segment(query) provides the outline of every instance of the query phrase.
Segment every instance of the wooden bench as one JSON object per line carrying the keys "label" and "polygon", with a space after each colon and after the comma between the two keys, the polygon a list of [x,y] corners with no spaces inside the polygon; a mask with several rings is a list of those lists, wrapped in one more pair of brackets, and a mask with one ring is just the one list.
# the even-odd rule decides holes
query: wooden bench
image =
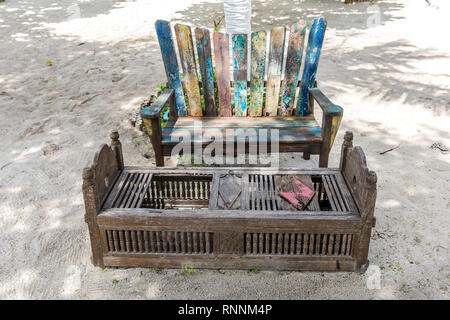
{"label": "wooden bench", "polygon": [[[124,167],[118,132],[111,134],[112,141],[111,146],[103,145],[95,156],[93,165],[83,171],[83,191],[86,210],[85,219],[89,227],[94,266],[179,267],[186,265],[198,268],[319,270],[326,271],[364,271],[368,265],[368,253],[371,231],[375,224],[374,211],[376,196],[376,174],[367,168],[364,154],[360,147],[352,147],[352,132],[346,133],[342,149],[339,169],[320,168],[311,170],[260,168],[184,168]],[[280,180],[293,176],[300,179],[316,192],[314,198],[305,210],[297,210],[279,196]]]}
{"label": "wooden bench", "polygon": [[[228,34],[213,32],[214,56],[211,47],[210,31],[203,28],[195,28],[195,36],[198,61],[197,65],[192,34],[190,26],[177,23],[174,28],[177,47],[176,51],[169,22],[158,20],[155,25],[168,80],[168,89],[163,92],[154,103],[142,105],[141,116],[152,143],[155,154],[157,166],[164,166],[164,156],[170,156],[173,148],[180,140],[180,136],[188,135],[193,143],[199,143],[204,147],[212,141],[205,138],[212,129],[224,131],[229,128],[252,128],[257,131],[279,129],[279,152],[303,152],[304,159],[309,159],[310,154],[320,154],[319,167],[327,167],[329,153],[332,146],[342,118],[343,112],[342,108],[332,103],[316,86],[316,74],[327,22],[322,18],[318,18],[313,21],[309,34],[303,74],[300,79],[299,75],[307,26],[303,21],[293,24],[290,28],[289,37],[286,42],[286,27],[277,27],[272,29],[268,40],[269,33],[265,31],[253,32],[250,36],[250,64],[247,63],[248,47],[247,34]],[[316,120],[314,114],[314,101],[317,101],[323,113],[321,126]],[[161,112],[168,104],[170,120],[161,129]],[[226,152],[227,146],[236,144],[236,136],[223,136],[223,151]],[[201,134],[196,134],[194,127],[195,120],[200,121],[202,125]],[[177,62],[177,50],[180,58],[182,73]],[[266,45],[269,49],[266,67]],[[250,82],[246,70],[250,66]],[[232,56],[230,61],[230,42],[232,51]],[[202,81],[198,81],[198,69]],[[285,50],[287,59],[283,63]],[[248,154],[248,141],[245,149]]]}

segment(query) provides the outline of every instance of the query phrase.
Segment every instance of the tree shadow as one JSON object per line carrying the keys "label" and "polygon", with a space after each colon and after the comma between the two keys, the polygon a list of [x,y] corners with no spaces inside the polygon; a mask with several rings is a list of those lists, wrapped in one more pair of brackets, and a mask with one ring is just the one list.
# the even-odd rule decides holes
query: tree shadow
{"label": "tree shadow", "polygon": [[[7,2],[0,5],[19,10],[0,14],[0,32],[3,36],[0,81],[0,134],[3,138],[0,160],[0,209],[2,213],[0,243],[0,298],[189,298],[259,298],[337,298],[345,297],[372,298],[377,294],[365,288],[365,276],[346,273],[261,272],[257,275],[245,271],[232,271],[228,274],[214,270],[197,270],[194,276],[182,277],[176,268],[155,272],[151,269],[125,268],[106,270],[93,267],[89,260],[90,246],[81,191],[81,169],[91,162],[100,143],[107,143],[110,129],[119,128],[123,145],[126,164],[148,164],[132,144],[132,138],[138,134],[127,123],[127,114],[137,108],[139,99],[148,97],[157,83],[165,81],[166,77],[157,42],[151,37],[109,43],[101,39],[89,42],[71,35],[52,35],[50,28],[42,28],[42,22],[55,23],[64,20],[65,9],[43,10],[50,7],[61,7],[55,1]],[[367,156],[369,168],[376,171],[379,181],[376,213],[378,232],[389,232],[393,237],[372,240],[369,258],[373,264],[382,266],[397,261],[403,266],[409,265],[409,255],[422,262],[402,274],[386,273],[382,275],[396,280],[395,290],[405,281],[421,292],[396,292],[395,296],[401,298],[440,298],[444,296],[436,286],[421,288],[415,274],[433,272],[442,279],[446,278],[445,270],[436,270],[447,263],[443,254],[434,252],[425,244],[440,245],[447,240],[446,212],[433,204],[448,202],[449,161],[428,146],[437,139],[448,141],[448,132],[426,123],[421,125],[422,132],[411,137],[395,135],[395,125],[384,125],[384,120],[345,116],[330,156],[330,167],[336,167],[339,162],[339,152],[345,130],[354,130],[356,145],[361,145]],[[404,103],[421,105],[425,102],[411,92],[423,92],[425,100],[432,99],[431,108],[438,108],[448,95],[448,90],[411,80],[406,81],[399,78],[404,69],[419,61],[447,58],[446,55],[415,47],[406,41],[394,41],[379,45],[347,51],[332,43],[324,49],[318,79],[335,97],[367,89],[367,98],[382,93],[382,99],[399,101],[406,91]],[[343,11],[333,10],[329,17],[329,28],[333,28],[333,18],[337,31],[349,31],[349,37],[358,36],[358,30],[352,30],[345,24],[346,18],[357,19],[365,12],[364,6],[345,6],[336,2],[315,0],[320,9],[313,10],[313,1],[305,2],[312,6],[309,15],[300,16],[311,20],[313,14],[326,14],[326,4],[334,4]],[[212,27],[212,18],[223,9],[221,4],[204,2],[205,12],[200,4],[181,11],[185,16],[182,21]],[[255,27],[262,28],[291,23],[300,17],[295,10],[289,16],[267,21],[272,13],[262,10],[255,19]],[[81,285],[63,296],[65,285],[76,273],[69,273],[71,265],[80,268]],[[86,17],[107,14],[118,1],[107,1]],[[43,150],[49,142],[60,147],[51,155],[44,155]],[[398,10],[402,5],[380,2],[387,12]],[[401,143],[401,147],[382,156],[378,153]],[[347,112],[367,106],[342,105]],[[21,54],[8,50],[13,43],[21,48]],[[338,72],[328,72],[330,64],[339,64]],[[268,7],[275,11],[277,1],[267,1]],[[302,155],[293,154],[292,165],[296,164]],[[36,46],[29,46],[27,39],[36,39]],[[54,62],[52,68],[45,65],[47,60]],[[20,19],[14,28],[11,19]],[[420,244],[415,239],[416,235],[423,238]],[[411,227],[414,220],[421,227]],[[289,5],[283,5],[288,16]],[[290,165],[286,159],[281,166]],[[294,1],[300,8],[303,2]],[[146,72],[152,66],[153,73]]]}
{"label": "tree shadow", "polygon": [[[319,16],[324,16],[328,22],[328,28],[339,30],[347,30],[353,28],[367,29],[367,20],[370,15],[367,11],[370,3],[360,3],[352,5],[348,5],[339,0],[252,0],[252,29],[253,31],[270,29],[277,26],[288,26],[302,19],[311,24],[312,20]],[[205,27],[211,29],[214,27],[214,20],[218,21],[223,15],[223,2],[204,2],[193,4],[185,10],[177,11],[173,21],[192,24],[194,26]],[[405,5],[389,2],[375,2],[381,11],[381,21],[388,22],[401,18],[395,17],[395,12],[403,8]]]}

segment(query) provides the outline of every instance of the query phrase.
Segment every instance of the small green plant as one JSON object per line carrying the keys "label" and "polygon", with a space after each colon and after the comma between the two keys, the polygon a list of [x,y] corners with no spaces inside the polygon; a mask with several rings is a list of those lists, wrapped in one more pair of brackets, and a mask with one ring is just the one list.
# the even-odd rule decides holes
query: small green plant
{"label": "small green plant", "polygon": [[185,265],[182,268],[181,275],[184,276],[189,275],[193,275],[195,272],[193,267],[192,266],[188,267],[189,266]]}
{"label": "small green plant", "polygon": [[155,267],[157,266],[153,267],[153,271],[156,273],[159,271],[157,267]]}
{"label": "small green plant", "polygon": [[248,271],[254,274],[258,274],[259,272],[259,270],[257,269],[251,269]]}
{"label": "small green plant", "polygon": [[116,284],[120,281],[119,280],[115,279],[112,279],[112,284]]}
{"label": "small green plant", "polygon": [[360,135],[362,136],[366,136],[366,133],[365,132],[361,132]]}
{"label": "small green plant", "polygon": [[110,266],[105,266],[101,269],[104,271],[107,270],[111,268]]}
{"label": "small green plant", "polygon": [[214,24],[214,30],[215,32],[219,32],[221,29],[221,25],[220,27],[222,20],[223,22],[224,16],[222,16],[216,23],[216,20],[213,20]]}

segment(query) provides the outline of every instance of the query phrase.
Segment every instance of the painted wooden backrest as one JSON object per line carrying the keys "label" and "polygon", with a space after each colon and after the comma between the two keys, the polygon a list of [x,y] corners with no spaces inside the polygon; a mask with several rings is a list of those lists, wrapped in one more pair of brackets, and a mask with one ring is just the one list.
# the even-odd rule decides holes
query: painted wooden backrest
{"label": "painted wooden backrest", "polygon": [[[301,87],[297,90],[307,26],[303,20],[291,26],[287,45],[286,62],[284,63],[286,36],[286,27],[275,27],[270,32],[260,31],[249,34],[235,34],[231,35],[215,32],[212,37],[214,50],[213,56],[210,32],[203,28],[195,28],[195,39],[198,61],[196,61],[192,31],[188,25],[176,24],[174,28],[175,36],[173,38],[169,22],[160,20],[156,21],[156,30],[168,79],[168,84],[175,92],[176,112],[178,116],[250,116],[287,116],[294,115],[303,116],[309,114],[308,91],[314,84],[326,26],[325,18],[315,18],[310,29],[306,52],[304,72],[301,78]],[[178,65],[174,39],[176,39],[181,67],[181,71]],[[248,82],[248,69],[250,69],[250,81]],[[246,60],[250,50],[250,61]],[[184,103],[186,94],[188,106]],[[285,71],[282,80],[283,66]],[[295,95],[299,91],[298,99]]]}

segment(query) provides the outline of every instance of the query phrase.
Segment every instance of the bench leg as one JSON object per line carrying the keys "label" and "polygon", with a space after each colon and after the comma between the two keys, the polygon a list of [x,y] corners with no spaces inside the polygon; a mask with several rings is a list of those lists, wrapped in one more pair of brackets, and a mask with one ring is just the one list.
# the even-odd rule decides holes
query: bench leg
{"label": "bench leg", "polygon": [[326,168],[328,167],[329,151],[330,150],[322,150],[322,151],[319,156],[319,167],[322,168]]}
{"label": "bench leg", "polygon": [[304,152],[303,155],[303,159],[306,160],[310,160],[310,153],[308,152]]}
{"label": "bench leg", "polygon": [[153,149],[155,153],[156,166],[164,166],[164,157],[162,151],[162,147],[161,142],[162,138],[161,121],[159,117],[151,119],[143,119],[145,129],[150,138]]}
{"label": "bench leg", "polygon": [[165,166],[164,165],[164,155],[163,157],[161,152],[161,155],[157,156],[156,155],[156,151],[155,154],[156,166],[161,167]]}

